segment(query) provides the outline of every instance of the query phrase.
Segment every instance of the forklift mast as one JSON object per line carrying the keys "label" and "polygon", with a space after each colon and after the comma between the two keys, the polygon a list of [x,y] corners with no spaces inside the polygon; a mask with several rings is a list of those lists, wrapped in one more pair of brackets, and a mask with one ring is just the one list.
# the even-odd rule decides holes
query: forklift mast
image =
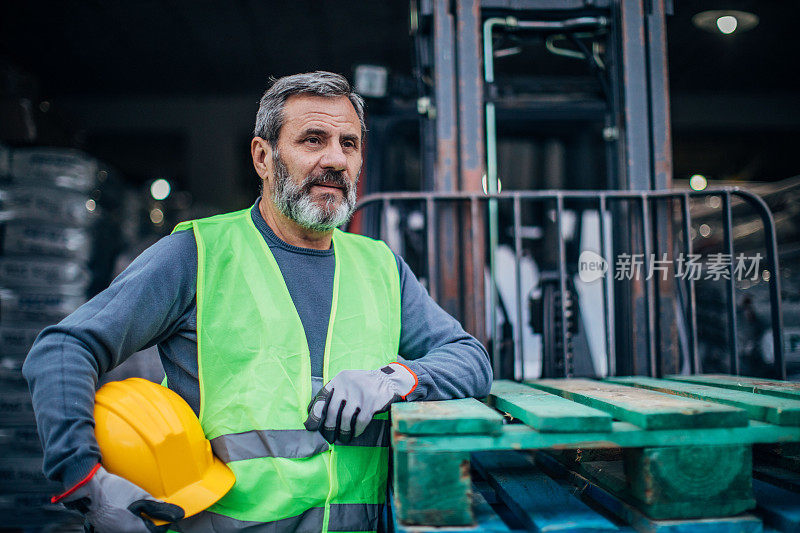
{"label": "forklift mast", "polygon": [[[673,12],[671,2],[666,0],[461,0],[413,0],[411,22],[416,44],[418,89],[428,120],[422,122],[424,176],[429,179],[425,188],[436,191],[481,190],[481,177],[488,170],[488,188],[496,187],[496,106],[501,105],[525,113],[527,120],[558,115],[566,119],[599,110],[595,116],[604,123],[603,135],[607,148],[607,189],[645,190],[668,189],[671,185],[671,153],[665,17]],[[561,92],[558,99],[530,98],[530,89],[522,99],[506,92],[500,96],[494,74],[495,57],[503,53],[494,48],[494,39],[502,34],[560,36],[572,39],[580,53],[587,35],[602,46],[602,54],[586,53],[585,60],[596,77],[600,93],[595,101],[586,98],[586,91]]]}
{"label": "forklift mast", "polygon": [[[459,0],[420,0],[411,19],[416,42],[421,96],[429,100],[434,114],[421,122],[423,176],[431,177],[426,189],[433,191],[474,190],[498,191],[497,108],[513,109],[516,114],[524,110],[528,121],[561,116],[568,120],[594,110],[593,119],[603,122],[602,134],[605,141],[606,188],[620,190],[662,190],[671,187],[671,159],[665,16],[671,11],[671,2],[635,0]],[[600,91],[595,98],[587,98],[585,89],[553,99],[536,97],[537,87],[519,91],[522,95],[499,91],[495,78],[495,39],[504,34],[539,37],[563,35],[587,52],[583,37],[588,36],[603,48],[602,60],[598,54],[585,53],[585,59]],[[618,313],[628,316],[618,321],[641,329],[649,326],[636,320],[634,294],[625,299],[618,298]],[[634,372],[645,367],[632,361],[635,340],[645,338],[641,331],[626,342],[628,354],[619,354],[618,369]],[[489,204],[489,242],[491,271],[497,242],[496,205]],[[567,286],[559,288],[565,299],[559,307],[565,309],[570,296]],[[492,311],[497,308],[497,291],[490,289]],[[617,332],[619,341],[633,328],[627,328]],[[453,267],[442,272],[453,280]],[[616,217],[626,217],[626,212],[617,212]],[[499,330],[490,337],[499,338]],[[480,182],[485,174],[486,186]]]}

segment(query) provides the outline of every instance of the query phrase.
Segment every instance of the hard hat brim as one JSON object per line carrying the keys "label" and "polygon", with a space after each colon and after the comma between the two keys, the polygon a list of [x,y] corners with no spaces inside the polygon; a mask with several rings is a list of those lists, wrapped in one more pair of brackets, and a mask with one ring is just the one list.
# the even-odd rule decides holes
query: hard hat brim
{"label": "hard hat brim", "polygon": [[[235,476],[232,470],[214,455],[211,466],[207,469],[202,479],[183,488],[179,491],[163,499],[167,502],[180,506],[184,511],[184,519],[192,516],[208,508],[224,496],[231,488],[235,482]],[[168,524],[164,520],[150,519],[158,526]]]}

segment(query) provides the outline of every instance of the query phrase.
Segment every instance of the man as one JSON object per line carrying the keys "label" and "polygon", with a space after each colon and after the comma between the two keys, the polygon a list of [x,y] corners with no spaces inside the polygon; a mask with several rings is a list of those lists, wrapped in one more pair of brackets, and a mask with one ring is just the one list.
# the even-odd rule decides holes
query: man
{"label": "man", "polygon": [[234,470],[238,479],[232,490],[209,510],[174,524],[181,531],[376,531],[386,483],[387,458],[385,413],[392,401],[435,400],[489,394],[491,371],[485,349],[432,301],[405,263],[382,243],[334,229],[349,219],[355,205],[356,184],[361,168],[365,127],[362,101],[340,75],[316,71],[278,79],[262,97],[250,150],[254,167],[262,182],[262,195],[250,209],[179,225],[174,233],[149,248],[105,290],[59,324],[43,330],[22,368],[30,385],[45,456],[44,473],[66,486],[61,502],[79,502],[97,531],[149,531],[154,524],[140,515],[142,501],[149,502],[145,514],[173,522],[183,516],[179,509],[155,501],[138,487],[97,467],[101,459],[93,434],[92,401],[98,376],[141,348],[157,344],[169,384],[196,412],[216,454]]}

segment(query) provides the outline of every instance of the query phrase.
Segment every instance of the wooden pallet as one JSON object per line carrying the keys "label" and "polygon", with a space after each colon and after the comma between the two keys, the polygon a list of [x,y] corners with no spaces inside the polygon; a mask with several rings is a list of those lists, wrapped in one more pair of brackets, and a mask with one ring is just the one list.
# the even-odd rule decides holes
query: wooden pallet
{"label": "wooden pallet", "polygon": [[[523,384],[497,380],[486,403],[473,399],[395,404],[392,409],[394,462],[394,504],[399,531],[412,527],[442,527],[473,528],[487,516],[485,510],[474,512],[475,473],[480,474],[518,522],[520,530],[580,530],[603,531],[602,521],[643,531],[761,531],[761,520],[752,516],[741,518],[740,514],[757,508],[772,523],[789,532],[800,509],[800,494],[792,491],[799,482],[785,467],[794,464],[792,454],[785,454],[780,464],[759,465],[753,482],[752,444],[769,443],[791,453],[800,441],[800,398],[790,397],[778,382],[759,381],[759,390],[729,388],[730,377],[713,378],[697,376],[704,383],[676,379],[616,378],[603,381],[583,380],[540,380]],[[553,476],[560,475],[565,484],[593,486],[594,502],[617,518],[611,522],[591,509],[579,513],[576,501],[560,500]],[[775,488],[786,502],[797,496],[796,508],[781,507],[771,515],[766,511]],[[556,527],[546,518],[562,508],[572,517],[585,516],[580,521],[559,519],[567,525]],[[546,450],[534,464],[532,453],[520,458],[503,450]],[[524,494],[553,494],[553,502],[541,497],[524,498]]]}

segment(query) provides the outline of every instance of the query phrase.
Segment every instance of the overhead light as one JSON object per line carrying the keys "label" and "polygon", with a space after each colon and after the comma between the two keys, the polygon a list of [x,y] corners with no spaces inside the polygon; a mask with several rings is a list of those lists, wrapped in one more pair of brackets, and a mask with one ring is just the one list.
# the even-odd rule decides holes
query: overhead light
{"label": "overhead light", "polygon": [[159,225],[163,224],[164,218],[164,214],[162,210],[158,208],[153,208],[150,212],[150,218],[151,222],[155,225]]}
{"label": "overhead light", "polygon": [[720,17],[716,20],[716,24],[720,32],[724,34],[729,34],[733,33],[736,29],[738,25],[738,21],[736,17],[731,15],[727,15]]}
{"label": "overhead light", "polygon": [[744,32],[755,28],[759,22],[759,17],[752,13],[734,10],[710,10],[695,14],[692,18],[692,23],[697,27],[706,31],[717,34],[721,33],[727,35]]}
{"label": "overhead light", "polygon": [[690,187],[694,190],[699,191],[706,189],[707,185],[707,179],[702,174],[696,174],[690,177],[689,183]]}
{"label": "overhead light", "polygon": [[170,183],[166,180],[160,178],[155,180],[151,185],[150,189],[151,195],[155,200],[164,200],[169,196],[171,191],[171,187]]}

